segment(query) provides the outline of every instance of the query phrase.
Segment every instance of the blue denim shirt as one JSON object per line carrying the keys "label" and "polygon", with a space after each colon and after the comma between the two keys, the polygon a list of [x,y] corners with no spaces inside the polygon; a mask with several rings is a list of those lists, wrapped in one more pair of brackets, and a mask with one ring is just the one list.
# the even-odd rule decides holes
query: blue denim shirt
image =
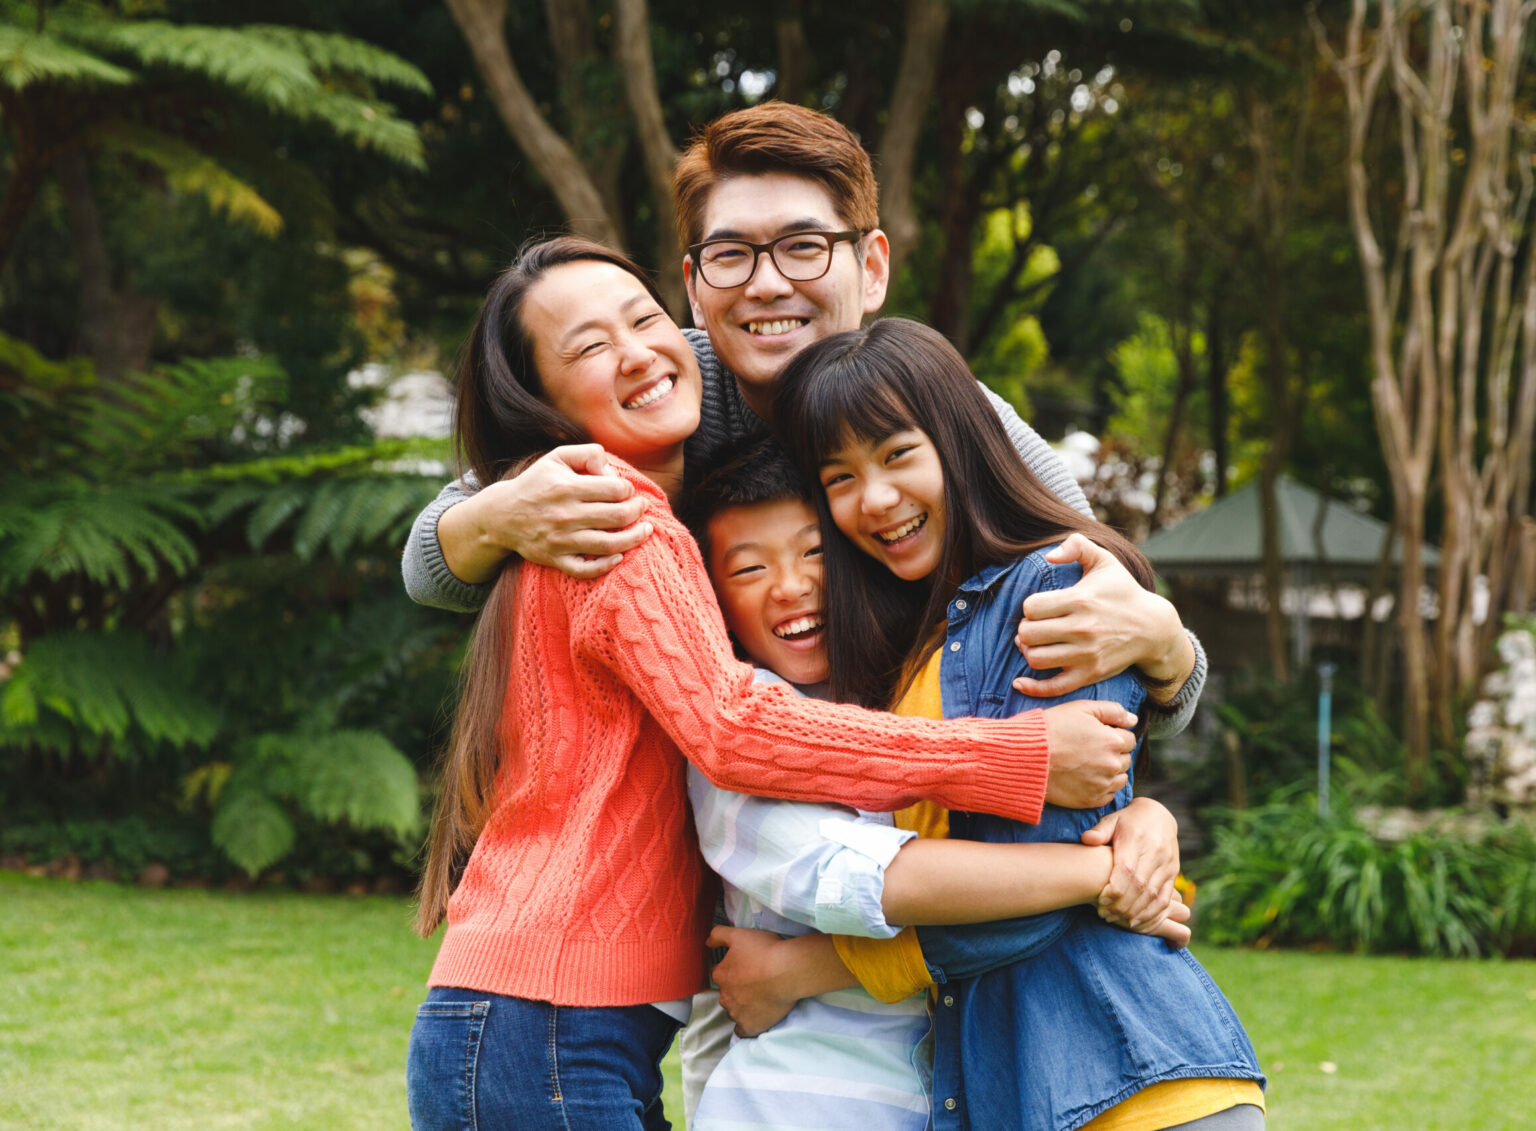
{"label": "blue denim shirt", "polygon": [[[1228,1077],[1263,1081],[1252,1046],[1230,1005],[1188,950],[1171,950],[1160,940],[1107,926],[1091,908],[1076,908],[974,927],[919,930],[923,951],[940,989],[935,1014],[934,1126],[939,1131],[985,1131],[1004,1127],[1046,1131],[1070,1131],[1152,1083],[1179,1078]],[[1012,565],[988,568],[962,585],[950,603],[940,673],[944,717],[1008,717],[1025,710],[1080,698],[1113,700],[1138,712],[1145,693],[1128,672],[1055,699],[1030,699],[1011,688],[1014,677],[1049,675],[1030,669],[1013,643],[1022,601],[1033,592],[1068,587],[1080,578],[1080,566],[1049,564],[1041,550]],[[1048,804],[1037,826],[986,815],[952,812],[950,836],[993,842],[1077,842],[1081,833],[1132,798],[1130,784],[1107,807],[1072,811]]]}

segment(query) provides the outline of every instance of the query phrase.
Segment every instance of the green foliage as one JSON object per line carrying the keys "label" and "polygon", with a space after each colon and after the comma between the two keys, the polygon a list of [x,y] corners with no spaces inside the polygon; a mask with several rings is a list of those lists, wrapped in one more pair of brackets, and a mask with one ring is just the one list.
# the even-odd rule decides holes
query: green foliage
{"label": "green foliage", "polygon": [[122,757],[164,742],[174,747],[209,745],[220,727],[220,711],[190,689],[180,665],[157,654],[143,635],[126,631],[103,633],[61,631],[42,637],[29,646],[20,665],[0,689],[0,747],[37,745],[66,755],[82,749],[111,751]]}
{"label": "green foliage", "polygon": [[117,820],[71,819],[54,823],[8,824],[0,830],[0,854],[20,854],[30,860],[45,863],[74,854],[78,859],[111,868],[119,880],[131,881],[150,863],[164,864],[174,875],[215,874],[227,867],[210,843],[204,823],[185,814],[148,816],[135,814]]}
{"label": "green foliage", "polygon": [[1432,826],[1393,843],[1371,834],[1352,813],[1342,809],[1320,819],[1311,796],[1293,792],[1259,809],[1226,812],[1216,832],[1214,851],[1198,863],[1200,936],[1213,942],[1263,946],[1323,944],[1364,952],[1399,952],[1452,957],[1528,953],[1536,946],[1536,842],[1529,827],[1513,823],[1480,835],[1461,834]]}
{"label": "green foliage", "polygon": [[[1249,803],[1261,805],[1298,782],[1312,782],[1316,778],[1318,687],[1310,675],[1285,684],[1262,672],[1250,672],[1229,682],[1221,702],[1206,708],[1215,712],[1220,724],[1208,748],[1193,760],[1173,767],[1180,783],[1190,789],[1197,807],[1223,801],[1231,796],[1226,741],[1236,739]],[[1403,747],[1369,695],[1344,672],[1335,677],[1332,695],[1330,754],[1334,786],[1358,801],[1399,803],[1407,796]]]}
{"label": "green foliage", "polygon": [[242,744],[242,759],[220,790],[211,828],[212,840],[238,865],[253,875],[285,856],[294,844],[295,829],[282,802],[290,802],[305,813],[327,823],[343,823],[362,830],[385,830],[403,841],[419,827],[420,803],[414,767],[384,736],[371,731],[326,729],[287,734],[265,734]]}
{"label": "green foliage", "polygon": [[196,549],[183,527],[199,523],[198,513],[185,499],[162,487],[132,483],[114,487],[40,483],[21,480],[6,482],[7,502],[0,504],[0,592],[15,589],[36,574],[54,580],[78,573],[98,585],[127,589],[137,575],[150,582],[157,579],[163,566],[178,576],[187,574],[196,561]]}

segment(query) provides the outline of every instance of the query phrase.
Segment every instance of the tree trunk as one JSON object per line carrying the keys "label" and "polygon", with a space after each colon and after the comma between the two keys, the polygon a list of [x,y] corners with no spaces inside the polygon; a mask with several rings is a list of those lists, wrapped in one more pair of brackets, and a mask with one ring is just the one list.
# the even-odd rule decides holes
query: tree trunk
{"label": "tree trunk", "polygon": [[917,144],[926,110],[931,100],[944,44],[944,35],[950,12],[947,4],[937,0],[908,0],[902,54],[879,147],[879,166],[882,224],[891,246],[891,277],[895,277],[920,237],[921,227],[912,198]]}
{"label": "tree trunk", "polygon": [[81,289],[80,322],[81,344],[93,360],[99,381],[109,387],[127,372],[146,370],[151,358],[159,300],[125,290],[120,294],[113,292],[111,266],[84,150],[72,149],[57,160],[57,169],[72,236]]}
{"label": "tree trunk", "polygon": [[616,27],[615,54],[635,123],[651,189],[651,199],[657,226],[657,273],[663,296],[672,312],[680,317],[687,306],[682,270],[682,252],[675,233],[676,221],[672,184],[678,153],[667,130],[656,82],[646,0],[615,0]]}
{"label": "tree trunk", "polygon": [[804,27],[801,0],[780,5],[781,13],[775,24],[778,55],[778,68],[774,95],[783,101],[799,105],[804,96],[807,70],[806,61],[810,50]]}
{"label": "tree trunk", "polygon": [[443,0],[466,41],[491,100],[508,131],[554,194],[573,231],[615,247],[620,247],[620,226],[609,212],[601,193],[570,145],[548,124],[521,78],[507,48],[504,32],[506,0]]}

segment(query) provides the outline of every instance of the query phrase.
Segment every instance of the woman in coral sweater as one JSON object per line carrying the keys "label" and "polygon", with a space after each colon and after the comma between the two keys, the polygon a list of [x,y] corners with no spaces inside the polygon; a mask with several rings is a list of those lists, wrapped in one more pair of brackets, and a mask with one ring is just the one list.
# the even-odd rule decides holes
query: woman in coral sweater
{"label": "woman in coral sweater", "polygon": [[[735,659],[696,546],[668,507],[683,485],[683,442],[699,423],[700,380],[693,354],[644,275],[623,257],[582,239],[562,238],[532,247],[494,284],[473,330],[461,376],[456,436],[480,483],[493,483],[555,445],[591,442],[594,467],[605,457],[649,502],[650,537],[598,581],[578,581],[549,568],[511,563],[498,581],[474,632],[420,892],[419,930],[449,923],[411,1039],[407,1077],[413,1127],[665,1127],[658,1064],[704,975],[703,939],[714,907],[687,812],[685,758],[727,788],[792,799],[832,800],[885,810],[926,797],[948,807],[1036,820],[1047,796],[1084,787],[1049,763],[1048,744],[1096,740],[1129,751],[1134,718],[1121,708],[1089,705],[986,722],[916,720],[805,699],[753,681],[753,669]],[[1040,847],[933,842],[902,847],[914,922],[992,918],[1062,905],[1062,893],[1046,891],[1027,855]]]}

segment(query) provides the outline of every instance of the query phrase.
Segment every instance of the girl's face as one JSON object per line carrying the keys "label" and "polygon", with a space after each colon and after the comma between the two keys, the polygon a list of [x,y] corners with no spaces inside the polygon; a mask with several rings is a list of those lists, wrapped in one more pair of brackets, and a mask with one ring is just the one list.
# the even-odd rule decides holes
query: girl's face
{"label": "girl's face", "polygon": [[552,268],[527,291],[520,312],[547,401],[611,453],[639,466],[675,450],[698,426],[702,386],[695,355],[680,331],[637,278],[613,263],[585,259]]}
{"label": "girl's face", "polygon": [[914,428],[897,432],[877,441],[852,438],[821,463],[819,476],[835,524],[848,539],[906,581],[927,578],[937,569],[942,558],[946,526],[943,470],[933,442],[925,432]]}

